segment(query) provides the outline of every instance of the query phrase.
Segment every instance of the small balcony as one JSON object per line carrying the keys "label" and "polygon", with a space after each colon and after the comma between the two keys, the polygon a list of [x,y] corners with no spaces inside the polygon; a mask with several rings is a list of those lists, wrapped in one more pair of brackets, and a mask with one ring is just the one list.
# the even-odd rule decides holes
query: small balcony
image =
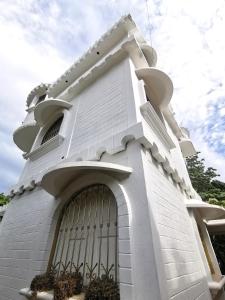
{"label": "small balcony", "polygon": [[182,127],[181,130],[183,135],[180,138],[179,143],[181,150],[182,153],[185,158],[191,156],[195,155],[196,153],[196,151],[192,142],[190,138],[190,136],[189,131],[185,128]]}
{"label": "small balcony", "polygon": [[21,125],[18,129],[17,128],[13,134],[13,138],[14,142],[22,151],[26,152],[26,153],[30,151],[38,132],[40,127],[38,126],[36,122],[31,122],[33,123],[28,123]]}
{"label": "small balcony", "polygon": [[155,50],[146,43],[147,44],[141,44],[141,49],[144,54],[145,57],[149,65],[149,67],[154,67],[156,65],[157,61],[157,54]]}
{"label": "small balcony", "polygon": [[171,80],[168,75],[167,75],[163,72],[162,71],[155,68],[141,68],[143,69],[138,69],[136,70],[136,74],[139,80],[143,80],[145,82],[146,88],[150,97],[150,101],[153,105],[158,107],[162,112],[168,105],[172,97],[173,91],[173,85]]}
{"label": "small balcony", "polygon": [[58,99],[49,98],[49,99],[43,101],[43,102],[38,103],[34,110],[34,117],[37,122],[39,126],[42,126],[47,123],[47,122],[51,116],[55,114],[58,110],[67,109],[71,108],[72,106],[71,104],[66,101]]}

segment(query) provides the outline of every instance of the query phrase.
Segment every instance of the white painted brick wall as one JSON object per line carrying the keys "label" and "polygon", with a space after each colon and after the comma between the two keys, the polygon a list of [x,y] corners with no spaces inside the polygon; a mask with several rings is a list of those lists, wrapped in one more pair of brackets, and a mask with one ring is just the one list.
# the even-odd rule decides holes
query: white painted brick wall
{"label": "white painted brick wall", "polygon": [[22,175],[21,173],[20,181],[26,180],[28,178],[35,178],[35,175],[39,173],[41,171],[47,170],[49,168],[62,161],[61,157],[64,155],[65,151],[64,152],[65,145],[60,145],[60,146],[43,155],[39,158],[33,161],[29,160],[27,162],[25,166]]}
{"label": "white painted brick wall", "polygon": [[[92,145],[103,141],[124,130],[129,126],[135,123],[135,114],[132,112],[135,111],[130,69],[131,66],[128,58],[116,65],[71,101],[73,107],[69,110],[69,114],[67,119],[68,125],[66,127],[65,138],[63,144],[43,155],[39,158],[34,160],[28,160],[19,181],[22,181],[33,177],[41,171],[46,170],[54,165],[63,161],[61,158],[66,156],[69,149],[68,157],[72,156],[76,153],[88,148],[91,150]],[[71,134],[73,134],[71,139]],[[112,144],[113,146],[113,137]]]}
{"label": "white painted brick wall", "polygon": [[94,83],[82,92],[73,102],[79,102],[79,107],[72,140],[70,153],[71,155],[75,152],[79,151],[84,148],[89,147],[93,144],[99,143],[105,139],[127,128],[128,126],[128,117],[127,102],[130,100],[125,97],[127,92],[126,90],[127,82],[129,80],[129,67],[128,60],[124,60],[123,62],[117,65],[105,74]]}
{"label": "white painted brick wall", "polygon": [[56,200],[48,194],[40,189],[37,189],[32,192],[27,192],[19,198],[14,198],[10,203],[2,223],[2,229],[0,233],[1,246],[0,249],[0,300],[14,300],[25,299],[21,296],[19,296],[18,291],[24,287],[29,286],[30,282],[34,275],[44,271],[48,262],[49,250],[51,243],[49,243],[49,237],[50,225],[52,221],[52,214],[55,212]]}
{"label": "white painted brick wall", "polygon": [[185,195],[181,192],[179,187],[172,181],[171,177],[166,175],[162,168],[151,156],[147,151],[144,160],[149,201],[149,204],[153,212],[154,222],[159,236],[162,262],[165,272],[165,278],[167,285],[168,295],[168,299],[175,300],[180,300],[211,299],[201,261],[200,254],[196,246],[196,243],[188,213],[184,203]]}

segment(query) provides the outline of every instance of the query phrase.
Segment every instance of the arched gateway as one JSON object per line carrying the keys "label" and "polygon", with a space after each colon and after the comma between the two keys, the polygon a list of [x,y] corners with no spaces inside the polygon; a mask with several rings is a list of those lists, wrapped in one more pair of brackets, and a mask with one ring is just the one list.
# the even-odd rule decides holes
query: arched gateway
{"label": "arched gateway", "polygon": [[56,269],[59,275],[64,266],[71,272],[77,267],[79,267],[84,279],[84,284],[88,284],[91,275],[95,277],[100,277],[107,273],[116,281],[118,280],[118,246],[117,221],[118,217],[116,200],[112,192],[106,185],[100,184],[96,184],[87,187],[76,193],[63,208],[56,231],[55,240],[53,244],[52,255],[50,262],[52,266],[60,266]]}

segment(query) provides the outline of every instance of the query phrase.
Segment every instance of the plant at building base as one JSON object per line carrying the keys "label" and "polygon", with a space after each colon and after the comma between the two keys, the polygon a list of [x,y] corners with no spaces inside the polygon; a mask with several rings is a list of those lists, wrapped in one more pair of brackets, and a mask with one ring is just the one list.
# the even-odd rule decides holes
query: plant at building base
{"label": "plant at building base", "polygon": [[[88,267],[90,271],[89,277],[90,279],[90,283],[88,287],[87,288],[85,295],[85,300],[119,300],[120,298],[119,289],[118,285],[110,275],[110,271],[111,271],[114,265],[111,265],[110,269],[105,268],[102,264],[102,268],[104,269],[105,273],[100,277],[93,276],[93,270],[92,270]],[[95,268],[97,265],[96,263]]]}
{"label": "plant at building base", "polygon": [[211,167],[206,168],[204,164],[204,159],[199,158],[199,151],[197,154],[193,156],[186,159],[188,172],[194,189],[198,192],[204,201],[211,201],[209,203],[224,206],[225,204],[225,183],[214,179],[218,177],[217,170]]}
{"label": "plant at building base", "polygon": [[81,293],[83,285],[83,278],[80,272],[80,268],[83,266],[83,262],[79,267],[76,267],[72,262],[72,264],[75,268],[75,272],[72,273],[67,271],[68,268],[71,263],[69,261],[67,265],[62,264],[63,268],[63,270],[60,275],[57,279],[54,284],[54,300],[64,300],[68,298]]}
{"label": "plant at building base", "polygon": [[55,266],[51,267],[49,271],[43,274],[37,275],[34,277],[31,283],[30,288],[33,293],[32,298],[35,299],[37,298],[37,292],[52,290],[54,286],[55,280],[56,270],[59,264],[58,262]]}
{"label": "plant at building base", "polygon": [[0,193],[0,206],[2,206],[8,204],[9,202],[10,201],[8,197],[3,194],[5,193]]}

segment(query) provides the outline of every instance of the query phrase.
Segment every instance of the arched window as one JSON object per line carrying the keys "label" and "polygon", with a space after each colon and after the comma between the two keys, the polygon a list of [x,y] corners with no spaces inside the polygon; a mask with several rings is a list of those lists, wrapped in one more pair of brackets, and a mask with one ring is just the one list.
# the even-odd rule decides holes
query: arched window
{"label": "arched window", "polygon": [[93,272],[92,276],[100,277],[108,272],[110,277],[118,282],[118,268],[117,221],[117,204],[114,196],[110,189],[105,185],[97,184],[86,188],[75,195],[64,208],[58,225],[57,236],[54,242],[51,265],[54,266],[58,265],[58,275],[63,267],[68,265],[68,271],[72,272],[75,267],[79,267],[84,280],[84,285],[88,285],[90,278],[90,273]]}
{"label": "arched window", "polygon": [[50,127],[45,134],[42,140],[41,145],[45,143],[49,140],[56,136],[59,132],[63,118],[63,116],[60,116]]}

